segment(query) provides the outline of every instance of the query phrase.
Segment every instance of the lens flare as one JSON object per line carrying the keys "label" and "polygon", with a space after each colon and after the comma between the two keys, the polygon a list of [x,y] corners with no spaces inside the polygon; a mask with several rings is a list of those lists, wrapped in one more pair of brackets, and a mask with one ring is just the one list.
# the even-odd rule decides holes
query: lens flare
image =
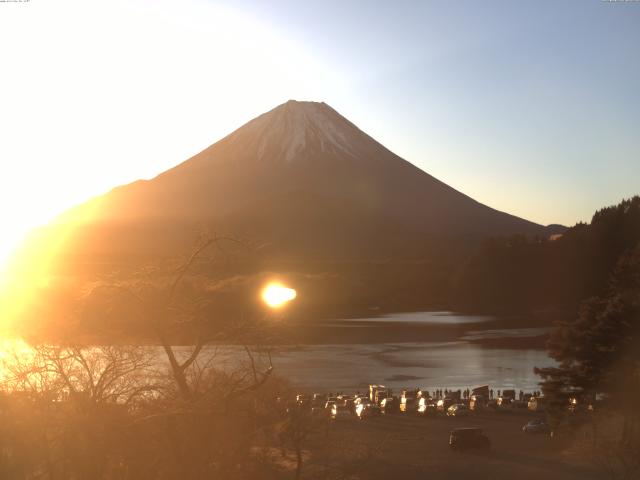
{"label": "lens flare", "polygon": [[262,290],[262,299],[270,308],[278,308],[284,305],[288,302],[296,298],[296,290],[284,286],[278,283],[270,283]]}

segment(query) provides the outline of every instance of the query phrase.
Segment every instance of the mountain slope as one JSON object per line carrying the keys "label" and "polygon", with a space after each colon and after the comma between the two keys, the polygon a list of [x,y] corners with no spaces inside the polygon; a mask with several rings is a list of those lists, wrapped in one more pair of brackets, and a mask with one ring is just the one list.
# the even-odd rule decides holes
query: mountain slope
{"label": "mountain slope", "polygon": [[434,238],[478,238],[488,235],[518,233],[546,235],[544,227],[485,206],[448,186],[392,153],[324,103],[290,101],[258,117],[187,161],[149,181],[141,181],[115,189],[104,197],[100,211],[92,223],[85,228],[75,251],[89,248],[89,253],[112,253],[117,247],[133,253],[141,247],[170,254],[200,227],[237,233],[291,254],[338,257],[358,252],[369,255],[393,256],[405,247],[414,254],[419,254],[419,244]]}
{"label": "mountain slope", "polygon": [[[231,234],[261,247],[234,257],[227,254],[222,262],[201,262],[188,285],[216,308],[206,316],[210,320],[228,319],[257,306],[255,293],[268,278],[286,279],[301,292],[294,306],[297,318],[340,318],[350,315],[366,315],[368,311],[389,312],[450,307],[451,284],[460,267],[485,236],[518,233],[546,236],[562,229],[545,227],[487,207],[452,188],[389,151],[324,103],[290,101],[260,116],[188,160],[151,180],[127,184],[65,213],[54,224],[33,235],[18,257],[12,289],[0,292],[0,304],[11,305],[11,312],[0,306],[6,325],[20,326],[22,336],[41,331],[47,336],[74,334],[94,336],[150,335],[153,329],[146,320],[121,313],[126,303],[85,310],[85,298],[104,284],[131,285],[153,290],[170,283],[180,259],[192,253],[203,233]],[[110,311],[113,318],[102,318]]]}

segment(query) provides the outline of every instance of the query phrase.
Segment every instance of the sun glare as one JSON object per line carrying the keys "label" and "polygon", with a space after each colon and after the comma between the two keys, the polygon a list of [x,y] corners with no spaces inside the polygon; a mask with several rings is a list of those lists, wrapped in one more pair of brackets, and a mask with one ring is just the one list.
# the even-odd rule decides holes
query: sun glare
{"label": "sun glare", "polygon": [[[174,2],[163,0],[153,2],[114,0],[110,2],[67,1],[63,2],[34,2],[21,8],[3,8],[0,17],[0,42],[13,45],[1,51],[3,70],[7,71],[0,94],[0,131],[4,132],[0,148],[0,213],[4,226],[0,244],[0,268],[3,272],[30,229],[45,225],[65,210],[115,186],[144,178],[151,178],[201,150],[260,112],[291,98],[316,98],[327,85],[341,84],[343,78],[288,36],[287,30],[268,23],[249,10],[201,0]],[[257,78],[261,88],[254,88]]]}
{"label": "sun glare", "polygon": [[54,276],[59,254],[65,251],[67,241],[81,225],[90,221],[96,216],[102,204],[102,196],[96,198],[61,215],[47,226],[26,233],[14,232],[14,237],[7,236],[0,244],[0,265],[0,336],[17,324],[17,322],[28,309],[40,300],[41,289],[49,286]]}
{"label": "sun glare", "polygon": [[277,308],[281,307],[290,301],[296,298],[297,294],[296,290],[291,288],[286,287],[279,283],[270,283],[262,290],[262,298],[267,305],[272,308]]}

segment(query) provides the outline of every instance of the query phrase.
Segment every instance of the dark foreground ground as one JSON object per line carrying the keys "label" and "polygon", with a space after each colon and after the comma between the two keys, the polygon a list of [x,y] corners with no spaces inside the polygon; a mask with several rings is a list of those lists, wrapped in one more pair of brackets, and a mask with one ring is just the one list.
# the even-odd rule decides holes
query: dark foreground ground
{"label": "dark foreground ground", "polygon": [[[523,480],[527,479],[546,480],[558,479],[569,480],[603,478],[589,462],[581,461],[571,454],[569,440],[552,439],[547,435],[524,434],[520,428],[533,416],[522,412],[496,413],[496,411],[460,418],[441,417],[426,418],[413,415],[397,414],[362,420],[343,418],[332,421],[328,430],[320,429],[312,434],[306,444],[301,478],[350,479],[461,479],[466,478]],[[492,441],[492,449],[486,453],[455,453],[448,446],[448,436],[451,428],[477,426],[482,428]],[[283,467],[293,469],[295,457],[287,455]]]}

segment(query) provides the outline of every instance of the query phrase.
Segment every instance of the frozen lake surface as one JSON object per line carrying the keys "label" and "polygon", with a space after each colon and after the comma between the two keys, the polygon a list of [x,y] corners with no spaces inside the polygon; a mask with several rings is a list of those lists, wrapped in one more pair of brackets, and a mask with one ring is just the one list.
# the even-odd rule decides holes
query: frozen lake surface
{"label": "frozen lake surface", "polygon": [[273,356],[275,371],[301,387],[335,391],[363,388],[371,384],[382,384],[396,388],[409,387],[457,389],[489,384],[495,389],[514,388],[527,391],[538,389],[538,378],[533,372],[533,368],[554,365],[552,361],[543,350],[495,349],[460,341],[442,343],[362,344],[304,346],[298,349],[280,352]]}
{"label": "frozen lake surface", "polygon": [[[273,348],[272,359],[276,375],[284,377],[300,388],[307,390],[348,392],[365,389],[369,384],[383,384],[394,388],[419,387],[429,390],[437,388],[457,389],[489,384],[494,389],[513,388],[526,391],[538,390],[539,378],[533,372],[534,367],[552,366],[554,362],[544,350],[525,348],[498,348],[482,345],[481,339],[520,339],[548,334],[549,328],[482,328],[482,324],[496,319],[494,317],[452,314],[447,312],[416,312],[361,319],[330,320],[325,323],[327,329],[362,329],[362,338],[371,338],[370,331],[385,328],[393,329],[394,333],[406,328],[409,333],[403,341],[368,341],[361,343],[331,343],[288,345]],[[233,366],[242,354],[237,347],[218,347],[219,365]],[[428,341],[430,329],[438,326],[437,341]],[[443,341],[442,327],[452,326],[450,335]],[[316,324],[313,328],[325,328]]]}
{"label": "frozen lake surface", "polygon": [[[527,391],[537,390],[539,379],[533,372],[534,367],[553,366],[554,362],[541,347],[541,338],[548,333],[549,328],[524,327],[525,323],[508,318],[474,316],[450,314],[446,312],[419,312],[369,318],[293,323],[285,328],[304,334],[285,344],[269,347],[275,375],[286,378],[300,390],[326,392],[353,392],[365,390],[369,384],[383,384],[395,389],[419,387],[431,391],[435,389],[454,389],[488,385],[495,390],[509,388]],[[241,346],[211,345],[203,350],[198,360],[199,365],[208,364],[231,372],[249,368],[249,358]],[[30,347],[23,343],[7,340],[5,347],[0,344],[0,360],[6,357],[2,352],[11,346],[21,359],[28,358]],[[167,368],[167,360],[162,348],[158,346],[148,346],[155,359],[153,363],[163,370]],[[268,366],[268,355],[264,352],[253,357],[260,371],[264,371]],[[179,356],[189,355],[191,347],[175,347]]]}

